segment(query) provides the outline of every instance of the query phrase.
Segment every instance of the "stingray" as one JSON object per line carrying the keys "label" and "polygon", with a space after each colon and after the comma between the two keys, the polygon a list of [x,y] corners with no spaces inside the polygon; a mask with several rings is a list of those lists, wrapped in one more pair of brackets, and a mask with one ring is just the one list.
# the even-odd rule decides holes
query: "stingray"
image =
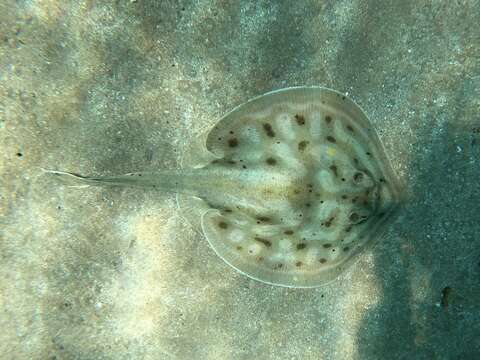
{"label": "stingray", "polygon": [[179,210],[195,228],[202,232],[217,255],[234,268],[249,277],[266,283],[290,287],[316,287],[335,279],[363,253],[380,239],[386,229],[395,219],[401,204],[401,188],[374,128],[360,107],[341,93],[321,87],[293,87],[270,92],[242,104],[225,115],[207,132],[190,143],[183,157],[181,169],[165,169],[150,173],[136,172],[118,176],[103,177],[87,176],[58,171],[51,172],[64,179],[87,185],[128,185],[145,187],[176,193]]}

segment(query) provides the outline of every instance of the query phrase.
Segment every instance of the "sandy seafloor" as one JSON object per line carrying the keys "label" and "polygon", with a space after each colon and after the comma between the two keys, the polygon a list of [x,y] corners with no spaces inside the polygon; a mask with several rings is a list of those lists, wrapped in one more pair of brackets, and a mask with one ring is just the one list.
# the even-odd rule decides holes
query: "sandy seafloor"
{"label": "sandy seafloor", "polygon": [[[215,0],[173,1],[5,1],[0,1],[0,200],[0,359],[480,359],[480,1],[237,1]],[[177,211],[174,196],[140,189],[112,188],[67,188],[44,175],[40,168],[67,170],[87,174],[105,175],[177,167],[187,142],[211,126],[228,110],[252,97],[271,90],[298,85],[322,85],[346,93],[363,107],[378,131],[399,178],[406,184],[407,204],[384,238],[336,281],[318,289],[289,289],[262,284],[237,273],[216,256],[202,235],[194,232]],[[446,287],[450,289],[447,306],[441,295]]]}

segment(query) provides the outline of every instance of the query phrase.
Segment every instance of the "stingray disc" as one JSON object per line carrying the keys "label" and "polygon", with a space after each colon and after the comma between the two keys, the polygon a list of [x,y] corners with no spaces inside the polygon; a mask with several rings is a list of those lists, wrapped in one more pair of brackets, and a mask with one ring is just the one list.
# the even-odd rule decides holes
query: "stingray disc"
{"label": "stingray disc", "polygon": [[192,146],[184,158],[183,167],[204,169],[215,181],[215,190],[202,198],[184,195],[178,195],[179,207],[196,228],[200,228],[215,251],[225,262],[250,277],[271,284],[294,287],[312,287],[321,285],[335,278],[364,251],[378,240],[385,229],[394,219],[400,204],[400,188],[378,136],[363,111],[352,101],[340,93],[322,87],[294,87],[271,92],[253,99],[229,112],[203,138],[202,146]]}

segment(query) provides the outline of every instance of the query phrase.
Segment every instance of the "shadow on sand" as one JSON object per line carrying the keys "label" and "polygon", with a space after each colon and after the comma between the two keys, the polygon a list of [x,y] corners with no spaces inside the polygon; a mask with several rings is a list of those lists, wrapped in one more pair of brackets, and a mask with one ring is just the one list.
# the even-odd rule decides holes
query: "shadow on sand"
{"label": "shadow on sand", "polygon": [[[467,80],[461,84],[452,100],[453,111],[447,115],[439,111],[432,110],[430,119],[426,119],[418,130],[418,143],[413,144],[414,154],[409,167],[410,181],[408,185],[409,199],[401,218],[391,231],[398,235],[396,243],[380,244],[374,252],[378,285],[383,295],[379,303],[366,314],[359,328],[357,341],[359,359],[480,359],[480,311],[478,307],[480,296],[480,251],[478,239],[480,232],[480,194],[478,182],[480,175],[480,125],[475,115],[473,94],[480,89],[480,84]],[[444,124],[434,130],[430,125],[438,120]]]}

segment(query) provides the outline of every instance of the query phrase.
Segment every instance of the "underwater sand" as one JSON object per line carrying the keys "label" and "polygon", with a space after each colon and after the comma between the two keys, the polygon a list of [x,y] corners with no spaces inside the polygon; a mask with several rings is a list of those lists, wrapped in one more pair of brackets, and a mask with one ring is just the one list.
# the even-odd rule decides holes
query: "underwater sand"
{"label": "underwater sand", "polygon": [[[243,2],[233,5],[224,1],[137,1],[117,2],[1,2],[0,7],[0,321],[0,359],[398,359],[477,359],[480,353],[480,246],[480,194],[478,182],[480,171],[480,46],[479,2],[322,2],[318,1],[280,2],[265,5]],[[108,175],[177,167],[189,141],[207,131],[231,108],[268,91],[296,85],[320,85],[345,93],[364,109],[384,144],[395,172],[406,187],[408,204],[380,242],[330,284],[314,289],[290,289],[259,283],[233,270],[216,255],[206,240],[179,216],[174,196],[140,189],[110,188],[71,189],[57,184],[39,168],[72,171],[84,174]]]}

